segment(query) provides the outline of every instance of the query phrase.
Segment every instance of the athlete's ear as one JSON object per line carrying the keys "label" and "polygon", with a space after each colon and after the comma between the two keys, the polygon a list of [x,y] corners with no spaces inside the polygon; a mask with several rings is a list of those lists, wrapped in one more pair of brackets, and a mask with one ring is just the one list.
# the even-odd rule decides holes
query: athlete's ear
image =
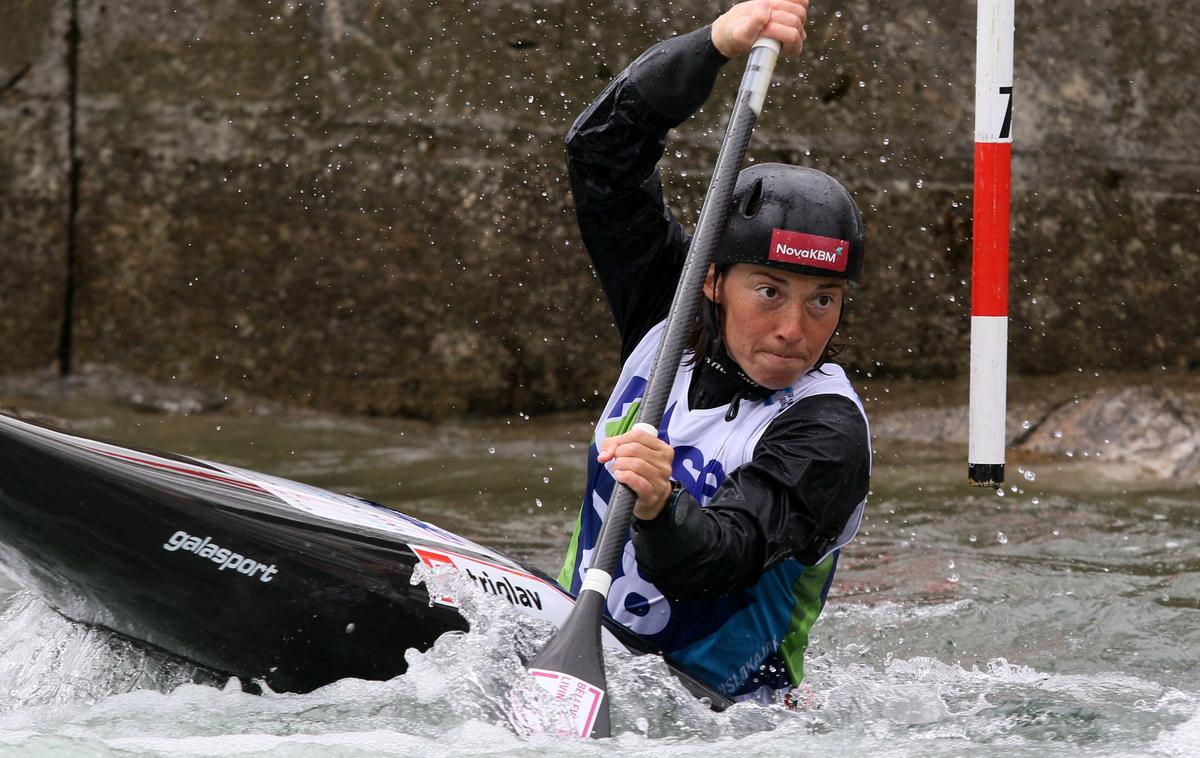
{"label": "athlete's ear", "polygon": [[716,264],[709,264],[703,289],[705,295],[714,302],[717,302],[716,287]]}

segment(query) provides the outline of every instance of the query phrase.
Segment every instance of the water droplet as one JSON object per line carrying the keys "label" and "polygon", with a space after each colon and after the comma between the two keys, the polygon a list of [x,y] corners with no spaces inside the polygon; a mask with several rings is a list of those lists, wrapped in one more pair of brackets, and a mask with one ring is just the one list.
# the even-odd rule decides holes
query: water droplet
{"label": "water droplet", "polygon": [[494,447],[489,447],[488,449],[488,453],[491,454],[495,454],[496,452],[496,448]]}
{"label": "water droplet", "polygon": [[543,507],[543,502],[539,499],[541,498],[535,498],[535,503],[536,507],[541,508]]}
{"label": "water droplet", "polygon": [[1008,539],[1006,535],[1002,531],[998,531],[996,535],[996,540],[998,543],[1003,545],[1008,543]]}

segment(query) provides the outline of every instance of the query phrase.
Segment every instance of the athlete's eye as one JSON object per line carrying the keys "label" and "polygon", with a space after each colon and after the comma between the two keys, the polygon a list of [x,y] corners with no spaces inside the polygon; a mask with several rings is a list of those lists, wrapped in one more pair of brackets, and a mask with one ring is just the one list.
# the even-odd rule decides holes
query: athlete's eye
{"label": "athlete's eye", "polygon": [[835,302],[833,297],[828,294],[820,294],[816,299],[817,306],[824,308],[831,307]]}
{"label": "athlete's eye", "polygon": [[779,294],[778,290],[775,287],[767,285],[763,285],[757,289],[758,293],[765,298],[770,299],[775,299]]}

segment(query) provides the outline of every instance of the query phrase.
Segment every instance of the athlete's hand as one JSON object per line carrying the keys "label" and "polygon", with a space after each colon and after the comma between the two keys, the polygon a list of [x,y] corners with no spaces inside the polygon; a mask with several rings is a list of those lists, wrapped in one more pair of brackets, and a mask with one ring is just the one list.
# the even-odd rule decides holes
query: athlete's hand
{"label": "athlete's hand", "polygon": [[730,59],[737,57],[749,51],[756,40],[763,36],[777,40],[782,44],[782,55],[800,55],[806,38],[805,25],[809,0],[751,0],[737,4],[713,22],[711,37],[714,45],[721,54]]}
{"label": "athlete's hand", "polygon": [[637,497],[634,509],[634,516],[645,521],[655,518],[663,508],[672,490],[671,476],[674,451],[672,447],[648,432],[635,429],[624,434],[604,440],[599,450],[598,461],[601,465],[613,461],[610,469],[616,481],[631,488]]}

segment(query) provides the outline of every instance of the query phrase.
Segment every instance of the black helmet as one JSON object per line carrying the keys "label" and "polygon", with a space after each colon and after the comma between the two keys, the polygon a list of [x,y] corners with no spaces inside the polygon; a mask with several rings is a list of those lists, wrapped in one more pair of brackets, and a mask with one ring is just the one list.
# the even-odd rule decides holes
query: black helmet
{"label": "black helmet", "polygon": [[750,263],[780,268],[808,275],[844,278],[856,284],[861,273],[865,248],[863,224],[859,211],[847,190],[833,178],[817,169],[766,162],[740,171],[734,192],[731,213],[714,254],[716,264]]}

